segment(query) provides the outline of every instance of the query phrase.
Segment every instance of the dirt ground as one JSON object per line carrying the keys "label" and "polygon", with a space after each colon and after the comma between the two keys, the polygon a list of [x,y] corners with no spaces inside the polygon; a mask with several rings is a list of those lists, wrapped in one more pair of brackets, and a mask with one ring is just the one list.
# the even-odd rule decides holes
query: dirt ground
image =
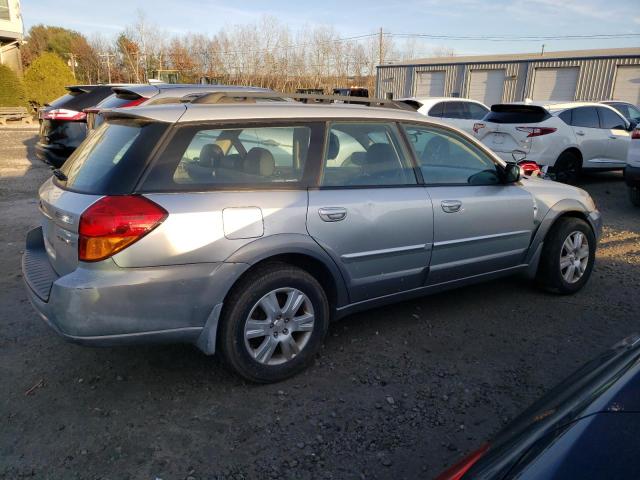
{"label": "dirt ground", "polygon": [[72,345],[61,340],[37,317],[27,299],[19,268],[26,231],[38,223],[36,190],[50,171],[33,156],[35,130],[1,129],[0,138],[0,478],[75,479],[153,479],[372,478],[430,478],[485,441],[507,421],[586,360],[640,328],[640,209],[632,208],[619,173],[591,175],[582,182],[602,211],[606,226],[593,277],[585,289],[571,298],[542,294],[523,279],[508,279],[461,289],[352,316],[332,326],[321,354],[311,369],[281,384],[258,386],[247,384],[227,372],[217,361],[186,345],[95,349]]}

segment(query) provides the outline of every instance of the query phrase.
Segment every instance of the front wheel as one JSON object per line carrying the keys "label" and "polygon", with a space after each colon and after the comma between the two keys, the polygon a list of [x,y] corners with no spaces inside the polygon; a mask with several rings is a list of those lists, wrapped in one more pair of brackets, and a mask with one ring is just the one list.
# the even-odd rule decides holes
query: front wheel
{"label": "front wheel", "polygon": [[570,217],[558,219],[545,239],[537,277],[537,282],[539,286],[548,291],[561,294],[571,294],[580,290],[587,282],[591,274],[595,259],[596,241],[594,233],[590,226],[582,219]]}
{"label": "front wheel", "polygon": [[224,360],[238,374],[248,380],[261,383],[269,383],[283,380],[306,368],[320,348],[328,328],[329,318],[329,306],[325,292],[317,280],[304,270],[284,263],[271,263],[261,267],[239,283],[234,289],[224,308],[220,326],[219,345]]}
{"label": "front wheel", "polygon": [[640,187],[629,187],[629,197],[632,204],[637,207],[640,207]]}

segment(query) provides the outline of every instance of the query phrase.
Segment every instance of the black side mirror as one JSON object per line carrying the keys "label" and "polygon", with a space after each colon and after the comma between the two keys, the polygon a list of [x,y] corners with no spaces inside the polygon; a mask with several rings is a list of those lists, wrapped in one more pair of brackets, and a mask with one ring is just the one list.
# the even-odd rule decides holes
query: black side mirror
{"label": "black side mirror", "polygon": [[507,164],[504,170],[504,175],[503,179],[504,183],[514,183],[520,180],[521,176],[521,171],[520,166],[515,163],[507,163]]}

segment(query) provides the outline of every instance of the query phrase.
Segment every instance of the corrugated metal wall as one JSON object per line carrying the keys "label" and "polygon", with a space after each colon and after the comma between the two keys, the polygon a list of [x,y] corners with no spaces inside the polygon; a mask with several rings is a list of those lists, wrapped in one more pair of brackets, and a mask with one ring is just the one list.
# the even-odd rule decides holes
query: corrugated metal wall
{"label": "corrugated metal wall", "polygon": [[392,92],[394,98],[414,96],[416,72],[429,71],[446,71],[445,96],[451,96],[454,92],[464,97],[468,95],[470,74],[472,70],[505,69],[505,83],[503,95],[503,102],[520,101],[531,97],[533,90],[534,68],[543,68],[580,67],[580,72],[576,88],[576,100],[602,100],[611,98],[617,66],[640,65],[640,57],[617,57],[615,58],[597,58],[495,63],[426,65],[406,66],[381,66],[377,70],[376,95],[382,97],[388,92]]}

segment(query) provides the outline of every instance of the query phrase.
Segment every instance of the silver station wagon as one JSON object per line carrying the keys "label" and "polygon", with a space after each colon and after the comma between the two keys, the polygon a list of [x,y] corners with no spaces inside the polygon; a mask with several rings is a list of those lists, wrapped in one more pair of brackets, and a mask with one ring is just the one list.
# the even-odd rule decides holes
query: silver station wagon
{"label": "silver station wagon", "polygon": [[275,382],[301,371],[317,355],[330,322],[353,312],[519,272],[527,275],[544,289],[562,294],[574,293],[584,287],[592,270],[601,224],[600,215],[589,195],[581,189],[537,178],[521,178],[519,167],[505,162],[467,134],[416,113],[398,109],[345,104],[274,102],[211,105],[205,101],[106,111],[106,122],[92,133],[56,174],[42,185],[39,192],[42,225],[28,233],[22,268],[31,301],[42,318],[62,336],[80,344],[107,346],[151,342],[191,342],[207,354],[219,353],[231,369],[252,382]]}

